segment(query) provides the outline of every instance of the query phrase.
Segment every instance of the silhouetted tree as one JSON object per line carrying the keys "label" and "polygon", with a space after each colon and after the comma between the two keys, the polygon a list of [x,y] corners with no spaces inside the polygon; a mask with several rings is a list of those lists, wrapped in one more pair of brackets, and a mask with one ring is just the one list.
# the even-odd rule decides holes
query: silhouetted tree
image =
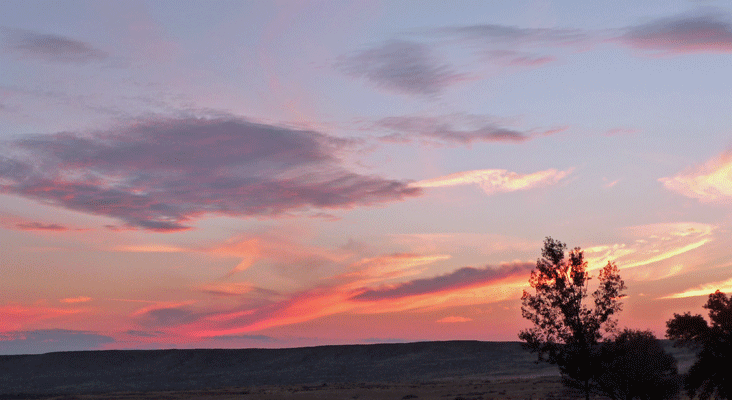
{"label": "silhouetted tree", "polygon": [[732,298],[728,298],[725,294],[718,290],[714,293],[710,294],[707,302],[703,307],[709,310],[711,325],[700,315],[692,315],[688,312],[682,315],[676,314],[667,323],[667,338],[676,340],[675,345],[691,347],[699,350],[697,360],[686,374],[685,385],[688,395],[692,398],[698,394],[700,399],[707,400],[713,395],[718,398],[727,399],[732,398],[732,368],[729,363],[732,358]]}
{"label": "silhouetted tree", "polygon": [[588,295],[588,282],[591,278],[588,273],[583,251],[578,247],[569,252],[569,259],[565,258],[566,244],[547,236],[542,251],[542,257],[538,259],[529,281],[535,292],[534,296],[524,291],[522,298],[522,316],[533,323],[534,327],[520,332],[519,338],[525,342],[524,347],[538,354],[539,360],[558,365],[565,385],[581,389],[588,400],[592,389],[592,380],[596,373],[596,353],[604,332],[610,332],[614,330],[617,321],[610,317],[621,309],[620,299],[625,286],[614,263],[610,262],[599,272],[599,288],[592,294],[594,306],[590,308],[582,302]]}
{"label": "silhouetted tree", "polygon": [[625,329],[616,338],[606,341],[601,345],[598,357],[598,367],[595,381],[600,391],[613,400],[662,400],[676,397],[680,389],[680,378],[677,373],[676,362],[675,358],[666,352],[658,339],[649,331],[644,331]]}

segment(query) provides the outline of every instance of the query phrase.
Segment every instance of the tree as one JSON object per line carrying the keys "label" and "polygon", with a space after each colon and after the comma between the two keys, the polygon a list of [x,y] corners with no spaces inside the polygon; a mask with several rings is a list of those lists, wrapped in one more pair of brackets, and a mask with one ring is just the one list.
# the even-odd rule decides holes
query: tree
{"label": "tree", "polygon": [[522,298],[522,316],[533,323],[534,327],[520,332],[519,337],[524,342],[524,347],[538,354],[539,361],[546,361],[559,367],[565,385],[580,388],[588,400],[592,389],[592,380],[596,373],[596,354],[600,341],[605,333],[614,331],[617,321],[611,317],[622,309],[620,299],[625,286],[614,263],[610,262],[599,272],[599,288],[592,294],[594,306],[590,308],[582,302],[588,295],[588,282],[590,278],[582,250],[578,246],[568,253],[569,257],[565,259],[566,244],[547,236],[542,251],[542,257],[537,260],[536,269],[532,271],[529,283],[535,290],[534,296],[524,291]]}
{"label": "tree", "polygon": [[605,341],[601,346],[598,357],[599,363],[595,381],[600,391],[605,394],[613,400],[629,400],[633,399],[648,400],[660,400],[675,397],[680,389],[680,378],[677,373],[676,362],[674,357],[666,352],[658,339],[649,331],[645,331],[625,329],[614,339]]}
{"label": "tree", "polygon": [[667,337],[676,341],[675,345],[691,347],[699,350],[697,360],[688,371],[685,381],[685,385],[688,395],[692,398],[698,394],[700,399],[707,400],[713,395],[718,398],[728,399],[732,398],[732,367],[728,364],[732,358],[732,298],[728,298],[725,294],[718,290],[714,293],[710,294],[707,302],[703,307],[709,310],[710,326],[701,315],[692,315],[688,312],[682,315],[676,314],[667,323]]}

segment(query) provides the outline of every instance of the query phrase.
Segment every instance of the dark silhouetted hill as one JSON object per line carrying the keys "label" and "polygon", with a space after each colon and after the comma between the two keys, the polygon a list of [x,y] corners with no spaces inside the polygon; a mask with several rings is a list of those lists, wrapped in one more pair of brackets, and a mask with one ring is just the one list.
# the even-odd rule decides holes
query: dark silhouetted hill
{"label": "dark silhouetted hill", "polygon": [[388,344],[323,346],[283,349],[204,349],[182,350],[125,350],[58,352],[35,355],[0,356],[0,395],[19,394],[58,394],[127,391],[190,390],[242,386],[340,383],[345,382],[421,382],[455,378],[490,378],[547,375],[558,375],[557,369],[548,365],[535,363],[535,355],[523,350],[519,342],[446,341]]}

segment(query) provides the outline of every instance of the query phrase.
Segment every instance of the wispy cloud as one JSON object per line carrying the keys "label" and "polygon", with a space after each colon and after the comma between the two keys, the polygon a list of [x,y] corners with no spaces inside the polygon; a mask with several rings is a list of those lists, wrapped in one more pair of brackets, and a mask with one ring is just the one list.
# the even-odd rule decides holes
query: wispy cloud
{"label": "wispy cloud", "polygon": [[477,170],[460,172],[444,176],[415,182],[410,185],[422,188],[445,187],[472,184],[478,185],[486,194],[490,195],[501,192],[510,192],[523,190],[527,190],[532,188],[556,184],[571,173],[572,169],[561,171],[555,169],[551,169],[528,174],[521,174],[504,170]]}
{"label": "wispy cloud", "polygon": [[339,66],[345,73],[358,78],[364,78],[379,87],[401,93],[413,95],[432,95],[437,94],[449,86],[469,78],[465,75],[457,72],[448,64],[440,62],[428,45],[410,41],[394,40],[355,54],[344,59]]}
{"label": "wispy cloud", "polygon": [[701,296],[707,296],[717,290],[726,293],[732,292],[732,279],[727,279],[729,280],[715,282],[699,285],[677,293],[661,297],[661,299],[668,299],[683,298]]}
{"label": "wispy cloud", "polygon": [[344,168],[336,156],[349,142],[320,133],[253,123],[235,117],[206,119],[191,118],[142,120],[117,129],[89,134],[64,133],[28,136],[4,144],[13,150],[14,158],[0,158],[0,191],[61,206],[68,209],[118,218],[129,226],[163,232],[190,229],[183,223],[207,214],[238,216],[276,216],[291,212],[353,207],[400,200],[420,194],[420,189],[405,182],[354,173]]}
{"label": "wispy cloud", "polygon": [[431,294],[474,286],[480,286],[490,282],[506,278],[510,276],[525,275],[534,267],[533,263],[508,264],[498,268],[489,266],[481,268],[465,267],[444,275],[430,278],[418,279],[396,285],[366,290],[353,297],[354,300],[376,300],[391,299]]}
{"label": "wispy cloud", "polygon": [[458,26],[435,29],[436,33],[459,36],[494,44],[499,44],[503,45],[508,44],[515,46],[564,46],[575,45],[583,42],[587,40],[589,36],[586,31],[575,29],[549,28],[527,28],[515,26],[492,24],[477,24],[475,25]]}
{"label": "wispy cloud", "polygon": [[70,304],[79,303],[83,303],[91,301],[92,299],[91,297],[83,296],[77,296],[79,297],[67,298],[61,299],[60,302]]}
{"label": "wispy cloud", "polygon": [[375,128],[394,132],[380,138],[385,141],[398,142],[406,142],[414,140],[430,140],[437,143],[454,144],[471,144],[475,142],[497,142],[520,143],[539,136],[545,136],[559,132],[567,128],[562,127],[545,130],[538,130],[524,131],[505,127],[493,122],[473,116],[457,115],[434,117],[406,116],[384,118],[376,122]]}
{"label": "wispy cloud", "polygon": [[678,257],[691,252],[713,241],[715,226],[699,223],[679,222],[681,223],[668,223],[652,224],[629,227],[623,230],[625,235],[632,239],[630,242],[595,246],[584,249],[591,269],[597,269],[602,267],[609,261],[614,261],[622,271],[647,266],[647,268],[624,273],[636,280],[641,281],[664,279],[680,273],[685,269],[684,265],[678,263]]}
{"label": "wispy cloud", "polygon": [[0,31],[6,36],[5,45],[7,50],[25,57],[37,59],[48,62],[77,63],[85,63],[104,60],[108,57],[107,53],[87,43],[62,36],[50,34],[44,34],[22,30],[5,28]]}
{"label": "wispy cloud", "polygon": [[297,265],[306,266],[312,269],[322,266],[344,261],[350,256],[350,252],[337,249],[328,249],[320,247],[306,245],[292,238],[303,232],[259,232],[257,233],[238,235],[221,244],[208,248],[200,249],[208,254],[220,257],[233,257],[241,259],[238,263],[226,276],[230,276],[247,269],[259,261],[264,260],[280,265]]}
{"label": "wispy cloud", "polygon": [[215,282],[198,286],[197,290],[207,293],[219,296],[239,296],[251,292],[255,289],[253,285],[248,283],[234,282]]}
{"label": "wispy cloud", "polygon": [[473,320],[470,318],[458,316],[450,316],[438,320],[434,322],[441,323],[455,323],[468,322]]}
{"label": "wispy cloud", "polygon": [[[161,317],[169,320],[181,332],[188,332],[195,337],[207,337],[254,332],[273,327],[296,324],[340,313],[370,314],[458,304],[463,305],[484,303],[501,300],[511,296],[518,296],[533,263],[515,263],[476,268],[467,267],[436,277],[414,279],[412,276],[424,273],[423,266],[445,260],[448,256],[398,253],[363,259],[350,265],[351,271],[322,279],[313,287],[287,295],[282,293],[255,304],[246,304],[226,310],[216,309],[205,311],[206,306],[200,303],[200,310],[195,309],[196,305],[155,305],[137,313],[145,318],[145,326],[157,326]],[[233,288],[235,292],[249,290],[248,286],[235,284]],[[211,288],[216,290],[229,288],[226,283]]]}
{"label": "wispy cloud", "polygon": [[53,231],[57,232],[70,230],[68,227],[57,224],[46,224],[38,222],[28,222],[24,223],[19,223],[14,226],[20,230],[39,231]]}
{"label": "wispy cloud", "polygon": [[145,245],[130,245],[116,246],[111,249],[114,251],[124,252],[141,253],[170,253],[189,252],[193,250],[180,247],[167,245],[151,244]]}
{"label": "wispy cloud", "polygon": [[31,323],[42,321],[49,321],[80,313],[85,310],[73,308],[50,307],[42,304],[27,305],[13,304],[0,305],[0,332],[7,331],[11,331],[21,329]]}
{"label": "wispy cloud", "polygon": [[729,203],[732,199],[732,151],[727,151],[718,157],[709,161],[703,165],[695,167],[685,172],[670,178],[660,178],[659,181],[663,183],[666,188],[688,197],[696,198],[703,202],[708,202]]}
{"label": "wispy cloud", "polygon": [[671,53],[697,53],[701,52],[714,53],[727,53],[732,52],[732,24],[724,14],[716,13],[701,14],[685,14],[653,21],[643,24],[628,27],[625,34],[618,39],[623,43],[639,49],[661,51]]}

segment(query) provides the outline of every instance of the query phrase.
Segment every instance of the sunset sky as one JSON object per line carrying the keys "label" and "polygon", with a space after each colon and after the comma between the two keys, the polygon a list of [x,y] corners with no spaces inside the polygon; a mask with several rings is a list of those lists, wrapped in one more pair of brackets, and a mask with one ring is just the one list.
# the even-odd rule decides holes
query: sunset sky
{"label": "sunset sky", "polygon": [[717,289],[732,293],[732,7],[728,1],[618,1],[605,8],[594,1],[323,1],[110,2],[34,1],[0,2],[0,354],[37,353],[61,350],[232,347],[276,347],[456,339],[513,340],[529,323],[521,318],[520,299],[546,236],[583,248],[593,273],[613,259],[628,287],[619,326],[652,330],[661,338],[673,313],[703,313],[707,295]]}

